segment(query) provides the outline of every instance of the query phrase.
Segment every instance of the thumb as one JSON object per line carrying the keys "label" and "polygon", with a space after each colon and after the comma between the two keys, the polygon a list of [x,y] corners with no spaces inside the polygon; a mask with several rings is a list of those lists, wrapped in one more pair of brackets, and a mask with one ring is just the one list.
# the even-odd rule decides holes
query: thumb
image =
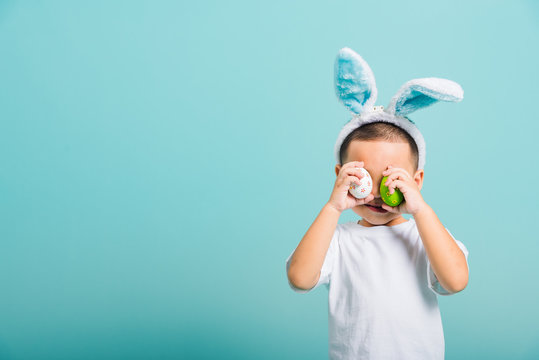
{"label": "thumb", "polygon": [[363,205],[366,201],[367,198],[363,198],[361,199],[356,199],[356,206],[359,205]]}
{"label": "thumb", "polygon": [[356,204],[358,205],[362,205],[369,202],[373,199],[374,199],[374,197],[371,192],[371,194],[367,195],[368,196],[362,199],[358,199],[358,200],[360,203]]}

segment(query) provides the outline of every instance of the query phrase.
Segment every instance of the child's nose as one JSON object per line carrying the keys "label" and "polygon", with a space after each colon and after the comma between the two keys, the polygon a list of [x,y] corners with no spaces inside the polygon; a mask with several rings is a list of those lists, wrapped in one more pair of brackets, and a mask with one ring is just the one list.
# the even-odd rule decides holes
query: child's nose
{"label": "child's nose", "polygon": [[373,179],[373,184],[372,193],[375,198],[380,198],[380,185],[381,179]]}

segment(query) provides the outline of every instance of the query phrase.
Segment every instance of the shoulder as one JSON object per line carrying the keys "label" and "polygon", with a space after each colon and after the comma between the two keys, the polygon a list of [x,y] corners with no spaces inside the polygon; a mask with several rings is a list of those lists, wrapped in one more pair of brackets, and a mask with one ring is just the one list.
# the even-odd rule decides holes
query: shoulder
{"label": "shoulder", "polygon": [[354,230],[353,228],[354,222],[350,221],[351,222],[339,223],[337,224],[336,228],[332,237],[332,242],[338,243],[342,241],[347,237],[352,236],[350,235]]}
{"label": "shoulder", "polygon": [[337,224],[337,226],[335,230],[335,234],[337,237],[347,233],[353,232],[355,228],[354,225],[356,225],[355,222],[351,221],[346,222]]}

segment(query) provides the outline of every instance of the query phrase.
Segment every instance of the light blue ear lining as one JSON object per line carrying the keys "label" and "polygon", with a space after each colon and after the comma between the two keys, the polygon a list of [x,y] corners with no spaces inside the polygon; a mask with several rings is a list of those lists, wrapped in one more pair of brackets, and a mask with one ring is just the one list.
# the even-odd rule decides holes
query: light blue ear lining
{"label": "light blue ear lining", "polygon": [[427,107],[439,101],[457,102],[463,100],[463,91],[459,84],[450,80],[439,78],[422,78],[408,81],[401,88],[394,96],[391,100],[389,105],[387,111],[398,116],[404,116],[421,108]]}
{"label": "light blue ear lining", "polygon": [[354,113],[359,115],[366,109],[370,109],[375,103],[377,96],[377,90],[373,73],[369,66],[359,55],[349,48],[344,47],[340,50],[335,62],[335,88],[338,99],[350,110]]}

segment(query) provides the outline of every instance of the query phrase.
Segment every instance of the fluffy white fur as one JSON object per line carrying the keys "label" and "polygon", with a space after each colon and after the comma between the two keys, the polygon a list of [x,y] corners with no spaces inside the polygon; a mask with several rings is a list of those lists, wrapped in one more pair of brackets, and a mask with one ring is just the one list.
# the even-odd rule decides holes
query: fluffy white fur
{"label": "fluffy white fur", "polygon": [[341,129],[334,147],[335,161],[340,164],[339,154],[341,145],[346,137],[355,129],[366,124],[379,121],[390,123],[400,127],[411,135],[418,147],[418,169],[424,169],[426,158],[426,146],[423,136],[415,125],[406,115],[419,109],[424,108],[439,101],[446,101],[457,102],[463,100],[463,91],[459,84],[447,79],[431,77],[411,80],[405,83],[392,98],[387,109],[382,110],[374,105],[377,95],[377,90],[373,73],[364,59],[358,54],[349,48],[344,48],[339,51],[335,64],[335,86],[337,97],[353,114],[352,119]]}
{"label": "fluffy white fur", "polygon": [[[389,103],[387,111],[398,115],[405,115],[414,111],[420,108],[425,107],[440,100],[456,102],[463,100],[463,90],[459,84],[450,80],[441,78],[430,77],[411,80],[405,83],[393,97]],[[428,99],[428,102],[422,101],[418,99]]]}
{"label": "fluffy white fur", "polygon": [[389,113],[384,110],[379,112],[372,111],[368,111],[360,115],[356,115],[341,129],[334,147],[335,157],[336,163],[340,164],[339,154],[341,145],[346,137],[355,129],[363,125],[374,122],[381,121],[396,125],[408,132],[416,142],[418,149],[418,169],[424,169],[425,162],[426,146],[423,136],[415,125],[406,118],[394,115]]}

